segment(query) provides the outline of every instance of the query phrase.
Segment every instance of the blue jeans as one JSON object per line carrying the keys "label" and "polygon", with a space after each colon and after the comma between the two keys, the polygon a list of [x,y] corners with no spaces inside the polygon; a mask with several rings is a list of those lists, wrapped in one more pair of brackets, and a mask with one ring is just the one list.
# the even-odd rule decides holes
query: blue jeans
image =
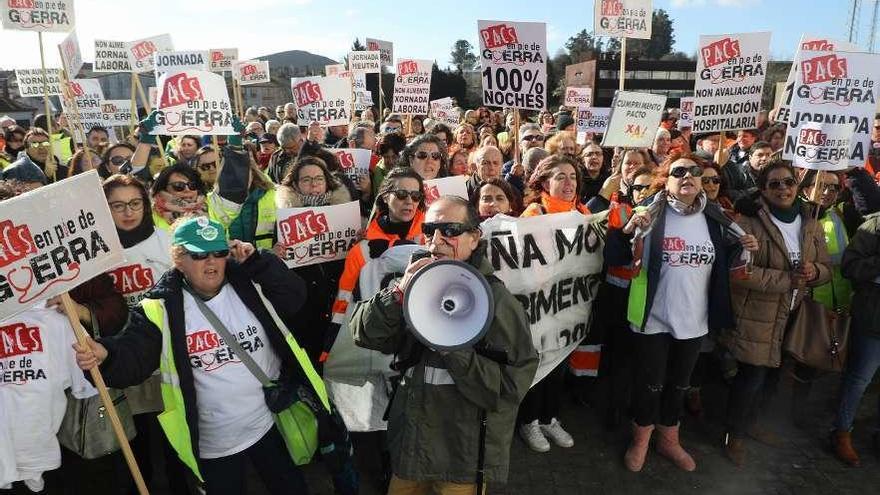
{"label": "blue jeans", "polygon": [[880,366],[880,337],[873,336],[862,332],[851,332],[846,368],[842,378],[840,403],[836,420],[834,425],[837,431],[849,431],[852,427],[858,409],[859,403],[867,387],[872,380],[874,375]]}

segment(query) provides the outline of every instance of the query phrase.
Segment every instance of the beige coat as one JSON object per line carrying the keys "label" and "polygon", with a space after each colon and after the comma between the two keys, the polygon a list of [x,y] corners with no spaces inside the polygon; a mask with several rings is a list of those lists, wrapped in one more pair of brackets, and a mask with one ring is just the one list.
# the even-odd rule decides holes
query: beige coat
{"label": "beige coat", "polygon": [[[755,217],[742,216],[738,222],[746,232],[753,234],[759,242],[759,251],[753,254],[753,265],[751,275],[745,280],[732,280],[731,294],[736,323],[736,328],[723,331],[719,337],[721,344],[727,347],[738,361],[758,366],[779,367],[781,363],[783,340],[790,314],[792,295],[797,286],[792,284],[790,276],[793,269],[782,234],[772,221],[766,203],[761,199],[762,207]],[[822,229],[807,207],[803,207],[801,213],[802,222],[801,237],[801,261],[814,263],[818,270],[818,278],[808,283],[809,288],[826,283],[831,277],[830,261]],[[806,290],[798,290],[795,305],[796,309]]]}

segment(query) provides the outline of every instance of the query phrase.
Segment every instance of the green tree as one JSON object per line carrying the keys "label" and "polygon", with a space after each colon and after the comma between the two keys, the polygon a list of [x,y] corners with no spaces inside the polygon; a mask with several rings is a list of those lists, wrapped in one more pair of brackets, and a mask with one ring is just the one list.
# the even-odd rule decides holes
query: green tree
{"label": "green tree", "polygon": [[[658,9],[653,12],[652,21],[652,36],[649,40],[637,39],[629,39],[627,42],[627,55],[653,60],[658,60],[668,54],[672,53],[675,40],[673,21],[664,9]],[[617,48],[614,52],[619,52],[619,42]]]}
{"label": "green tree", "polygon": [[[351,47],[351,51],[366,51],[366,46],[362,44],[359,40],[360,39],[356,37]],[[348,55],[346,54],[343,58],[342,63],[348,69]],[[322,74],[323,76],[323,69]]]}
{"label": "green tree", "polygon": [[595,58],[600,53],[603,51],[603,43],[601,39],[585,29],[570,38],[564,45],[571,59],[570,63],[578,63]]}
{"label": "green tree", "polygon": [[454,44],[452,49],[450,62],[459,74],[467,70],[473,70],[478,60],[477,56],[472,51],[474,47],[466,40],[462,39],[458,39]]}

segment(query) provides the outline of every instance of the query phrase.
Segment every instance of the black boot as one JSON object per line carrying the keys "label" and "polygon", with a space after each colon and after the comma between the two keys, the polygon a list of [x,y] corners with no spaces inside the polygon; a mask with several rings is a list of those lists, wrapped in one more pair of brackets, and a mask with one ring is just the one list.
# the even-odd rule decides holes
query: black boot
{"label": "black boot", "polygon": [[808,417],[807,410],[808,398],[812,385],[812,381],[800,381],[797,376],[793,376],[793,386],[790,407],[790,416],[793,423],[799,429],[808,429]]}

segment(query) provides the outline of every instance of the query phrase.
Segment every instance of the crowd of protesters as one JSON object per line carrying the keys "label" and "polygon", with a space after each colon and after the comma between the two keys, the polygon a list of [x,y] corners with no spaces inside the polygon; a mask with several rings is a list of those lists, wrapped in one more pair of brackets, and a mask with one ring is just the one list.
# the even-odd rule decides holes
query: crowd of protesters
{"label": "crowd of protesters", "polygon": [[[874,121],[873,148],[865,167],[818,174],[793,168],[780,154],[786,127],[761,112],[756,127],[726,134],[697,135],[679,125],[677,108],[666,109],[650,149],[602,149],[600,135],[576,132],[571,110],[514,115],[515,110],[461,109],[461,122],[453,127],[432,118],[363,110],[346,126],[299,125],[293,103],[274,108],[250,108],[235,123],[238,134],[215,141],[198,136],[152,136],[155,114],[145,115],[133,134],[112,139],[115,130],[92,127],[83,146],[56,120],[50,137],[43,114],[29,124],[2,120],[0,192],[4,200],[91,170],[97,170],[128,262],[148,272],[153,286],[131,285],[117,272],[91,281],[72,293],[82,320],[97,342],[77,347],[76,360],[84,370],[101,364],[111,387],[124,388],[137,432],[133,449],[149,484],[163,471],[173,493],[242,493],[245,458],[250,459],[271,493],[307,493],[300,470],[288,457],[250,374],[205,375],[186,354],[195,312],[206,304],[228,324],[252,325],[273,352],[254,353],[254,359],[278,376],[300,373],[311,397],[333,411],[319,376],[327,352],[350,310],[355,343],[448,372],[448,382],[420,385],[392,398],[388,436],[376,445],[354,442],[381,458],[389,493],[464,493],[474,489],[466,468],[475,465],[476,432],[455,423],[484,409],[490,410],[485,482],[505,482],[511,439],[517,435],[534,452],[573,447],[576,441],[559,420],[564,397],[570,393],[583,402],[602,403],[607,428],[630,427],[633,435],[621,465],[639,472],[647,461],[652,437],[658,453],[686,472],[699,469],[700,459],[680,445],[680,415],[702,413],[701,385],[717,375],[729,389],[720,448],[736,467],[751,462],[745,438],[776,447],[781,439],[761,418],[783,373],[793,376],[792,422],[802,425],[805,397],[820,371],[792,361],[782,345],[803,300],[811,297],[839,315],[852,316],[848,351],[829,440],[837,457],[851,467],[861,464],[851,433],[857,407],[880,364],[880,237],[880,193],[874,173],[880,162],[880,113]],[[492,284],[500,309],[497,337],[513,347],[507,364],[499,366],[466,354],[417,354],[412,339],[400,336],[400,302],[394,290],[364,295],[359,291],[359,276],[392,246],[420,244],[436,255],[462,260],[490,276],[479,238],[479,221],[499,215],[530,217],[573,211],[609,215],[604,271],[587,340],[603,346],[595,378],[574,380],[567,360],[529,389],[536,362],[522,310],[495,278]],[[285,254],[276,233],[277,208],[336,205],[358,200],[365,232],[345,259],[288,270],[277,258]],[[119,450],[89,459],[62,443],[61,467],[47,466],[41,481],[0,488],[15,493],[124,493],[132,486]],[[427,209],[425,180],[454,176],[466,178],[468,198],[446,198]],[[332,148],[362,148],[372,152],[369,173],[354,181],[343,172]],[[337,491],[345,494],[358,482],[348,466],[331,471]],[[398,291],[425,261],[407,269]],[[202,234],[204,228],[224,233],[217,241]],[[184,430],[170,435],[170,420]],[[459,395],[442,391],[452,383]],[[38,308],[58,306],[52,299]],[[591,387],[599,379],[610,386]]]}

